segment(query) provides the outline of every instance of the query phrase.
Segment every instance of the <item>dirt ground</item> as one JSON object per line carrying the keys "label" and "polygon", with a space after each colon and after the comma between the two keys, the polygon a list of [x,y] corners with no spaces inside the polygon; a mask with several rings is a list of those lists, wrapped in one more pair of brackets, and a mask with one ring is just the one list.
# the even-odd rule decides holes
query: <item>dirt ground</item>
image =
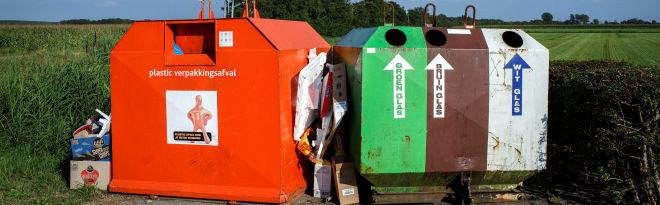
{"label": "dirt ground", "polygon": [[[102,195],[99,199],[93,202],[87,203],[89,205],[104,205],[108,204],[113,205],[204,205],[227,204],[229,203],[226,201],[194,199],[183,198],[165,197],[158,197],[154,199],[150,199],[149,196],[111,193],[107,193]],[[315,198],[307,194],[303,194],[294,200],[291,204],[298,205],[316,204],[329,205],[333,205],[337,203],[333,202],[321,201],[321,199]],[[257,203],[249,203],[241,202],[238,204],[259,204]]]}
{"label": "dirt ground", "polygon": [[[119,194],[117,193],[104,193],[99,199],[86,204],[91,205],[104,205],[108,204],[113,205],[206,205],[225,204],[229,204],[228,201],[182,198],[168,197],[158,197],[151,200],[149,196],[143,195]],[[505,202],[495,203],[488,203],[489,205],[498,204],[508,205],[519,204],[544,204],[542,205],[551,204],[579,204],[577,202],[560,198],[556,196],[551,196],[549,197],[545,197],[532,201]],[[337,204],[336,201],[327,201],[315,198],[307,194],[303,194],[290,203],[294,205],[309,205],[313,204],[328,205],[333,205]],[[237,204],[260,204],[258,203],[252,203],[240,202]]]}

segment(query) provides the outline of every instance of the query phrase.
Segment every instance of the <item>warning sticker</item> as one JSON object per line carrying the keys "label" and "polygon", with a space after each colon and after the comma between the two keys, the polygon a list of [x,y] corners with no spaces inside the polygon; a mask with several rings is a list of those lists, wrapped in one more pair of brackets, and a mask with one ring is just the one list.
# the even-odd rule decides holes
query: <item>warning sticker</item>
{"label": "warning sticker", "polygon": [[233,31],[220,31],[219,34],[219,47],[233,47]]}
{"label": "warning sticker", "polygon": [[218,141],[217,92],[215,91],[167,91],[166,92],[167,132],[167,144],[205,145],[218,146]]}

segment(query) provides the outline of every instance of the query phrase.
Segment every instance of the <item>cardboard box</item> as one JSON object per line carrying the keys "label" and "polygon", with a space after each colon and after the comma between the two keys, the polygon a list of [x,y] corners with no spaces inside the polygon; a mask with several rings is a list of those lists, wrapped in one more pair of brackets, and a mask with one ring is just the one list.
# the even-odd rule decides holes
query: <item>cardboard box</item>
{"label": "cardboard box", "polygon": [[314,167],[314,177],[313,196],[317,198],[326,198],[330,197],[332,193],[331,189],[332,183],[332,166],[329,164],[325,164],[317,163]]}
{"label": "cardboard box", "polygon": [[76,189],[80,188],[84,186],[94,186],[102,190],[107,190],[108,185],[110,181],[111,176],[110,161],[75,161],[71,160],[70,163],[70,189]]}
{"label": "cardboard box", "polygon": [[80,161],[84,160],[93,161],[111,161],[110,152],[110,135],[106,133],[103,137],[99,137],[93,136],[81,138],[74,138],[70,139],[71,148],[72,152],[73,160],[77,160]]}
{"label": "cardboard box", "polygon": [[334,163],[333,167],[334,179],[338,200],[340,205],[349,204],[355,204],[359,203],[359,196],[357,183],[354,166],[353,162],[344,162],[342,163]]}

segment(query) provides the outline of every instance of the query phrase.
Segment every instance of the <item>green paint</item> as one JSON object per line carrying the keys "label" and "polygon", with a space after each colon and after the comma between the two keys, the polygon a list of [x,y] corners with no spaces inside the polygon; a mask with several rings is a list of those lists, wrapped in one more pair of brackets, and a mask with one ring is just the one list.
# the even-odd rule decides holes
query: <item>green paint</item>
{"label": "green paint", "polygon": [[[353,68],[349,69],[349,82],[351,89],[352,107],[356,109],[353,116],[357,119],[352,122],[351,134],[359,129],[360,139],[357,139],[359,148],[355,147],[355,140],[351,140],[352,153],[359,164],[361,173],[425,173],[426,143],[426,72],[427,54],[426,45],[421,28],[409,27],[396,27],[386,26],[376,28],[372,35],[363,46],[361,57]],[[405,119],[394,119],[394,71],[384,69],[393,60],[396,55],[401,55],[414,69],[405,71]],[[406,34],[407,41],[403,46],[395,47],[389,44],[385,38],[385,33],[389,30],[395,28],[401,30]],[[368,48],[375,48],[375,53],[367,52]]]}

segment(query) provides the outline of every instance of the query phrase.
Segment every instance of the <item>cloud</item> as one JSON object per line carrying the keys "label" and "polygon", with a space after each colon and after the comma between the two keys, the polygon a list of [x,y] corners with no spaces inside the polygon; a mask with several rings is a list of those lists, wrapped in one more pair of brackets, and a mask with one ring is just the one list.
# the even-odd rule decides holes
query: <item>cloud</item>
{"label": "cloud", "polygon": [[114,7],[120,5],[115,1],[111,0],[107,0],[102,2],[101,1],[100,6],[105,7]]}

